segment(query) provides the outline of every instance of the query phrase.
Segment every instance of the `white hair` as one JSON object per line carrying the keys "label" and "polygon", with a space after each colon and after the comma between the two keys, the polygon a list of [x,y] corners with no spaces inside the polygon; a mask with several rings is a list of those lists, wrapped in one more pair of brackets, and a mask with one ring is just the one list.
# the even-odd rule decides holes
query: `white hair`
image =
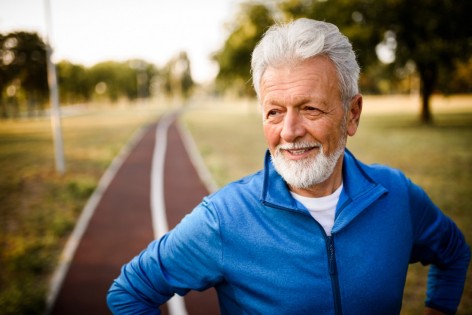
{"label": "white hair", "polygon": [[333,62],[336,68],[340,87],[341,100],[345,107],[349,106],[350,99],[358,93],[358,83],[360,68],[356,60],[356,57],[348,38],[342,34],[336,26],[330,23],[302,18],[285,25],[275,25],[269,28],[254,50],[252,55],[251,68],[254,88],[259,99],[260,97],[260,80],[265,71],[268,67],[299,62],[320,55],[325,55]]}

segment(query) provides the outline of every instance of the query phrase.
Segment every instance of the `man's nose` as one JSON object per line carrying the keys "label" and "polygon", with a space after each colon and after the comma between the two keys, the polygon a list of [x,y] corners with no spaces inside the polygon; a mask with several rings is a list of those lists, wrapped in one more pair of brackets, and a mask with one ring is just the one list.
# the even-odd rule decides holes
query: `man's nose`
{"label": "man's nose", "polygon": [[300,117],[299,113],[293,112],[287,112],[284,118],[283,123],[281,134],[281,138],[286,142],[294,142],[297,138],[302,137],[305,133],[305,128],[303,124],[302,117]]}

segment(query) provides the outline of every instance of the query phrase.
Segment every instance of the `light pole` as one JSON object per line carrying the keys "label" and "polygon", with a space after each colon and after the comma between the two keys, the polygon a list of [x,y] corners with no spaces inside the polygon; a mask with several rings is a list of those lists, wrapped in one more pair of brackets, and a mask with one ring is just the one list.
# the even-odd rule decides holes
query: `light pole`
{"label": "light pole", "polygon": [[63,142],[61,120],[61,114],[59,104],[59,98],[58,89],[56,68],[52,60],[52,53],[53,51],[50,43],[51,39],[52,26],[51,25],[51,17],[50,2],[49,0],[45,0],[45,9],[47,30],[46,31],[46,46],[48,82],[50,92],[51,114],[51,125],[53,134],[55,157],[55,167],[57,172],[61,174],[65,173],[65,163],[63,146]]}

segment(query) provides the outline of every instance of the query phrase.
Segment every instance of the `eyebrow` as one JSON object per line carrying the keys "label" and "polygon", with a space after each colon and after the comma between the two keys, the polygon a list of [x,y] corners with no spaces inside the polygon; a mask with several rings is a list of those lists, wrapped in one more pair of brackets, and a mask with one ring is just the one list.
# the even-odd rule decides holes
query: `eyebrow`
{"label": "eyebrow", "polygon": [[316,103],[325,106],[329,105],[327,101],[321,98],[315,97],[311,95],[305,94],[307,95],[300,95],[290,96],[291,101],[287,102],[286,99],[288,98],[283,98],[282,102],[279,101],[279,98],[275,98],[271,97],[266,100],[261,104],[264,106],[268,105],[275,106],[281,106],[285,107],[287,103],[293,104],[295,106],[300,106],[304,105],[308,103]]}

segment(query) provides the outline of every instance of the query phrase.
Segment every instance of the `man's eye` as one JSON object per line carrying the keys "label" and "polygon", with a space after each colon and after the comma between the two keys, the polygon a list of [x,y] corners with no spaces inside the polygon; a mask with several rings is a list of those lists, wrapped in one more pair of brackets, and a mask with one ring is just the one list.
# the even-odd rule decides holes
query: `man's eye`
{"label": "man's eye", "polygon": [[267,113],[267,117],[272,117],[276,116],[279,112],[276,110],[269,110]]}
{"label": "man's eye", "polygon": [[310,111],[318,111],[318,108],[311,106],[307,106],[303,108],[305,109],[303,110]]}
{"label": "man's eye", "polygon": [[323,112],[320,108],[312,106],[305,106],[304,108],[303,106],[303,111],[308,114],[314,116],[318,116],[322,114],[323,114]]}

